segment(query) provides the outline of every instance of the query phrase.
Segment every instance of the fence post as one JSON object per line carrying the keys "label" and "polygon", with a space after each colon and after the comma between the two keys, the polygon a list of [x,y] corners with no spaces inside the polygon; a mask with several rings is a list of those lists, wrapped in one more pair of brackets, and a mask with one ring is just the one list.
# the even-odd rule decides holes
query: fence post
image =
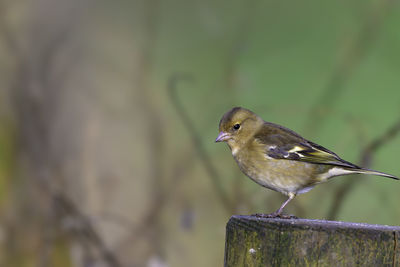
{"label": "fence post", "polygon": [[297,219],[262,218],[251,216],[231,216],[226,228],[225,261],[225,267],[250,266],[379,266],[400,266],[400,244],[399,239],[400,227],[319,220]]}

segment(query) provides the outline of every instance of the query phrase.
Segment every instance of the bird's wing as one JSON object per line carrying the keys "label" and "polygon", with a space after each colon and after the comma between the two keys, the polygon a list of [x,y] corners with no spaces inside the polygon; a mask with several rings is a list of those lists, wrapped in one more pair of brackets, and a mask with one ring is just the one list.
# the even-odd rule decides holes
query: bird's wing
{"label": "bird's wing", "polygon": [[277,129],[270,130],[272,129],[263,130],[254,136],[256,141],[260,145],[262,145],[267,156],[277,159],[281,159],[301,161],[310,163],[332,165],[348,168],[354,168],[359,169],[361,168],[342,159],[333,152],[319,145],[309,141],[303,138],[294,132],[281,126]]}

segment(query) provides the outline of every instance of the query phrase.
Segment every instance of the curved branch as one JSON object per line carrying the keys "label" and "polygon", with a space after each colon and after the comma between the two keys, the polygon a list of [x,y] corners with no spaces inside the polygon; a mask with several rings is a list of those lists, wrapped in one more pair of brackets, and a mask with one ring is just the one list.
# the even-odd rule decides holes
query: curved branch
{"label": "curved branch", "polygon": [[202,142],[202,141],[186,111],[181,103],[178,98],[176,90],[177,90],[177,84],[181,81],[193,81],[193,77],[187,74],[176,74],[171,76],[168,83],[168,91],[170,98],[171,102],[175,108],[178,114],[189,134],[192,141],[205,168],[210,178],[214,188],[221,202],[227,211],[233,212],[234,210],[232,203],[222,185],[220,177],[216,169],[206,151]]}
{"label": "curved branch", "polygon": [[[394,137],[400,133],[400,119],[389,128],[380,136],[379,136],[373,140],[364,148],[360,158],[360,166],[367,167],[371,166],[372,159],[375,153],[382,147],[391,141]],[[339,187],[334,195],[334,201],[331,206],[328,212],[327,216],[328,220],[334,220],[336,219],[341,208],[347,195],[351,190],[355,184],[359,180],[353,179],[347,179],[345,183],[344,183]]]}
{"label": "curved branch", "polygon": [[367,56],[371,47],[377,39],[387,15],[393,5],[397,1],[389,0],[381,0],[371,6],[369,11],[358,33],[356,34],[352,44],[346,52],[344,56],[334,69],[326,85],[323,89],[321,94],[310,110],[305,129],[308,134],[315,134],[321,127],[324,122],[324,116],[326,116],[337,102],[340,96],[344,91],[347,82],[351,76],[361,64],[363,59]]}

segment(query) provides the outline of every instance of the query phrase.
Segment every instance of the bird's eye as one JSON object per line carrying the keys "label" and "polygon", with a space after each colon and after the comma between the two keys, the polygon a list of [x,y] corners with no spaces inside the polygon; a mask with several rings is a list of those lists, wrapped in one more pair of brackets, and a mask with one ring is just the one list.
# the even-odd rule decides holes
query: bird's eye
{"label": "bird's eye", "polygon": [[240,124],[235,124],[233,127],[234,130],[238,130],[240,128]]}

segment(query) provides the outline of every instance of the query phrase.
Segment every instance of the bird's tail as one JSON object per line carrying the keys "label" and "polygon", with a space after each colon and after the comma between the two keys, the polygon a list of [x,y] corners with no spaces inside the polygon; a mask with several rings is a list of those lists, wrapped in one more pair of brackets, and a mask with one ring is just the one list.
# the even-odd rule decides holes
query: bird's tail
{"label": "bird's tail", "polygon": [[374,175],[386,177],[397,180],[400,180],[399,178],[393,175],[377,171],[369,169],[359,168],[361,169],[353,170],[356,172],[362,174]]}

